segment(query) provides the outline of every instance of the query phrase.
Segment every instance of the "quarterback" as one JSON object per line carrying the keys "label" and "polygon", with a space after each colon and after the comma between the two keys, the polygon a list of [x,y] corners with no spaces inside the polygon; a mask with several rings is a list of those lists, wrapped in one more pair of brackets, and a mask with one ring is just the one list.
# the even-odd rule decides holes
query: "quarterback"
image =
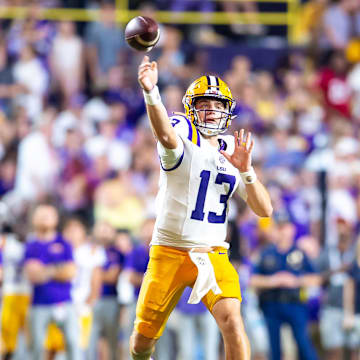
{"label": "quarterback", "polygon": [[227,85],[217,76],[202,76],[190,85],[183,99],[185,114],[168,117],[157,87],[158,75],[157,63],[145,56],[138,69],[138,80],[143,92],[151,127],[156,138],[161,167],[159,190],[157,197],[157,217],[152,238],[149,263],[139,295],[133,332],[130,341],[130,350],[133,360],[150,360],[155,344],[162,333],[169,316],[186,286],[193,287],[188,303],[203,301],[217,322],[224,340],[226,360],[250,360],[250,349],[240,313],[241,294],[237,272],[230,263],[227,254],[228,244],[225,240],[227,224],[228,200],[237,191],[258,216],[267,217],[273,212],[269,195],[258,179],[251,163],[251,155],[254,143],[249,132],[245,134],[243,129],[227,136],[221,135],[230,125],[235,102]]}

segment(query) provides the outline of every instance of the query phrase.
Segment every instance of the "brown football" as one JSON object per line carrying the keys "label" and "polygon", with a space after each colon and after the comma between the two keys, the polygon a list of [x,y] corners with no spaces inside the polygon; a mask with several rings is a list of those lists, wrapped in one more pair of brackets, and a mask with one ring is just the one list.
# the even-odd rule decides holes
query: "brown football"
{"label": "brown football", "polygon": [[159,39],[160,35],[160,30],[158,25],[156,21],[149,17],[143,16],[137,16],[129,21],[125,28],[125,38],[128,44],[133,48],[140,51],[148,52],[155,46]]}

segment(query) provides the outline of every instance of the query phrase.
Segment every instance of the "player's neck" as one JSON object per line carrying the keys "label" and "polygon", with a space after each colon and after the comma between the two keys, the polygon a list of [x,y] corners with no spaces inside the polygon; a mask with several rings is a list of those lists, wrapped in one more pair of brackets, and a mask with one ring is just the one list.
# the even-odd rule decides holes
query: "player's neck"
{"label": "player's neck", "polygon": [[204,138],[209,142],[211,146],[218,147],[219,145],[218,141],[218,137],[217,135],[209,136],[203,135]]}

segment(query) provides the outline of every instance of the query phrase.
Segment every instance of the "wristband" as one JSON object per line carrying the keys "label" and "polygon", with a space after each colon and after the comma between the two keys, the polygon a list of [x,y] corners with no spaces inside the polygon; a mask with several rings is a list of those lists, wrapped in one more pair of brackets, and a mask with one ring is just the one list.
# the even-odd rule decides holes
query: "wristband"
{"label": "wristband", "polygon": [[161,98],[158,87],[156,84],[153,89],[148,92],[144,90],[143,91],[144,99],[146,104],[151,105],[156,105],[160,103],[161,103]]}
{"label": "wristband", "polygon": [[249,171],[245,172],[240,172],[240,175],[244,184],[252,184],[256,182],[257,178],[257,176],[255,172],[253,167],[251,167]]}

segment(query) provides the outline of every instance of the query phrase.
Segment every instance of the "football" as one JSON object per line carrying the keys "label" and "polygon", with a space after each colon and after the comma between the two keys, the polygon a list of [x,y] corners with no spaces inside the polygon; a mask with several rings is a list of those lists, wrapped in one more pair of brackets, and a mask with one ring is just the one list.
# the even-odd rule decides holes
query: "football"
{"label": "football", "polygon": [[156,21],[149,17],[143,16],[137,16],[129,21],[125,28],[125,38],[128,44],[134,49],[141,51],[148,52],[155,46],[158,41],[160,37],[160,30],[158,25]]}

